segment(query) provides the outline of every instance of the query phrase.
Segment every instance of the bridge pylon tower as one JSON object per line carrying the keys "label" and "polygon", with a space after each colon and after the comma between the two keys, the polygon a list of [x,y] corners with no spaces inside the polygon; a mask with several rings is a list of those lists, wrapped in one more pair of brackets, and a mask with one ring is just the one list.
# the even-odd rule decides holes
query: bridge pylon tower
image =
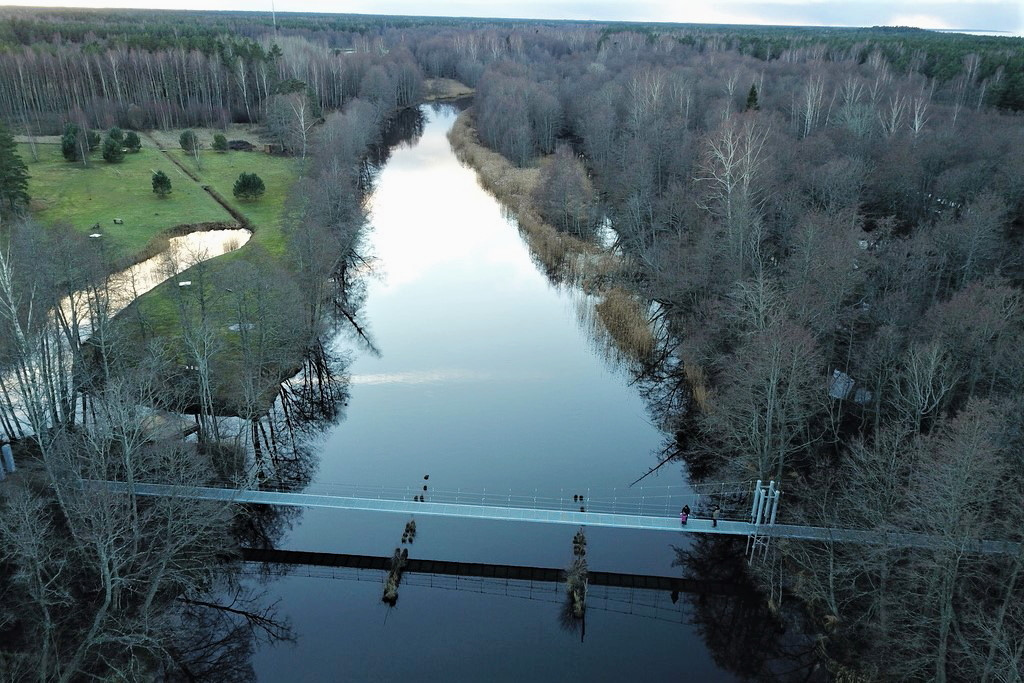
{"label": "bridge pylon tower", "polygon": [[777,516],[779,498],[782,491],[777,487],[774,480],[770,480],[768,484],[764,484],[759,478],[755,486],[750,515],[750,523],[755,527],[748,536],[746,552],[751,563],[758,555],[763,560],[767,552],[771,536],[765,528],[774,526]]}

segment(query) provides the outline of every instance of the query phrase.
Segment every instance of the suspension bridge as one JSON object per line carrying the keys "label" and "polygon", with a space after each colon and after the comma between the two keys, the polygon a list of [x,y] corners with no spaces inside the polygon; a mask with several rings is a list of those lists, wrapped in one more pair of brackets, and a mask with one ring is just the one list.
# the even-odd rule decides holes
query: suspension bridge
{"label": "suspension bridge", "polygon": [[[413,489],[336,485],[322,493],[209,486],[187,487],[165,484],[92,481],[110,491],[145,496],[179,497],[228,503],[334,509],[514,522],[526,522],[678,533],[747,537],[749,551],[755,552],[772,538],[930,549],[945,547],[945,538],[918,532],[871,530],[776,523],[780,492],[773,483],[757,482],[752,489],[710,489],[717,495],[751,499],[749,517],[713,520],[705,516],[690,516],[686,524],[681,524],[678,513],[682,505],[691,505],[694,510],[707,509],[706,494],[661,491],[655,495],[597,496],[581,494],[549,496],[478,492],[434,490],[428,495],[413,493]],[[956,546],[964,551],[985,554],[1011,554],[1019,551],[1020,543],[997,540],[972,540]]]}

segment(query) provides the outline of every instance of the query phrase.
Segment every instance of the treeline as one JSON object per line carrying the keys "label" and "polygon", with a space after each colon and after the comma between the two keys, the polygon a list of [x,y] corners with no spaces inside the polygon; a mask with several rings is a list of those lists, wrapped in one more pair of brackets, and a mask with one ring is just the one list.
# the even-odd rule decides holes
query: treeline
{"label": "treeline", "polygon": [[517,25],[524,27],[533,23],[521,20],[479,20],[475,19],[287,12],[181,11],[130,9],[113,10],[93,9],[3,7],[0,11],[0,50],[46,43],[74,43],[99,46],[118,46],[151,50],[170,48],[197,49],[209,53],[217,50],[217,43],[229,37],[259,38],[276,30],[278,35],[315,38],[333,48],[354,47],[362,39],[371,39],[386,31],[419,27],[495,25]]}
{"label": "treeline", "polygon": [[214,55],[177,48],[152,51],[121,48],[90,50],[75,44],[42,51],[30,47],[0,55],[0,116],[36,134],[57,134],[69,119],[84,127],[107,128],[115,125],[133,129],[208,126],[224,127],[233,122],[263,122],[275,96],[304,91],[319,109],[338,109],[357,97],[373,102],[383,113],[412,104],[420,97],[422,74],[410,53],[397,47],[385,55],[369,52],[341,54],[294,37],[263,46],[249,42],[230,42]]}
{"label": "treeline", "polygon": [[[1022,463],[1024,306],[1021,240],[1024,223],[1024,177],[1014,151],[1024,142],[1020,118],[991,110],[985,93],[997,84],[981,77],[978,56],[966,57],[957,76],[944,84],[915,71],[899,75],[881,51],[837,62],[812,49],[767,62],[730,51],[688,49],[636,34],[595,46],[568,37],[552,50],[547,35],[491,61],[479,79],[474,113],[481,139],[520,165],[533,165],[554,147],[562,150],[541,164],[550,177],[577,178],[583,168],[600,199],[581,180],[557,185],[575,206],[589,203],[591,222],[609,218],[632,268],[628,285],[654,306],[660,345],[650,362],[658,413],[673,434],[666,453],[685,460],[692,475],[718,482],[758,478],[783,482],[785,519],[813,524],[928,534],[936,543],[929,549],[786,544],[761,568],[768,584],[798,593],[818,623],[832,668],[890,680],[1019,680],[1024,624],[1023,554],[983,556],[971,550],[980,539],[1024,540],[1019,494],[1024,484]],[[582,209],[566,220],[565,202],[540,193],[552,222],[578,232]],[[465,51],[465,36],[451,47]]]}
{"label": "treeline", "polygon": [[979,85],[972,95],[988,106],[1017,110],[1024,108],[1024,62],[1019,39],[952,35],[921,31],[890,32],[877,29],[738,28],[659,25],[611,25],[458,19],[282,14],[276,32],[266,14],[181,12],[32,11],[7,8],[0,23],[0,117],[37,133],[56,133],[65,118],[82,111],[93,127],[177,127],[263,121],[266,102],[280,87],[303,83],[322,108],[338,108],[354,96],[406,105],[417,97],[408,49],[429,75],[455,78],[475,86],[487,65],[505,57],[563,56],[570,52],[631,53],[640,47],[665,54],[681,50],[704,54],[744,54],[762,63],[820,61],[841,64],[885,64],[894,75],[918,74],[944,88],[961,91]]}

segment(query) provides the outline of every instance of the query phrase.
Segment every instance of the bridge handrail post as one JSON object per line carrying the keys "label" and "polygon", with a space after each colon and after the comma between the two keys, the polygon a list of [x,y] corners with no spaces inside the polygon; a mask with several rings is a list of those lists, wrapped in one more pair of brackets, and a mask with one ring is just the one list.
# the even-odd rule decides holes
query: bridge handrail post
{"label": "bridge handrail post", "polygon": [[[775,489],[773,493],[772,499],[770,516],[769,525],[773,527],[776,521],[778,507],[779,497],[782,491]],[[774,486],[774,481],[771,485]]]}
{"label": "bridge handrail post", "polygon": [[762,480],[758,479],[755,485],[752,506],[750,516],[751,523],[754,523],[756,519],[755,515],[758,507],[759,500],[761,493]]}

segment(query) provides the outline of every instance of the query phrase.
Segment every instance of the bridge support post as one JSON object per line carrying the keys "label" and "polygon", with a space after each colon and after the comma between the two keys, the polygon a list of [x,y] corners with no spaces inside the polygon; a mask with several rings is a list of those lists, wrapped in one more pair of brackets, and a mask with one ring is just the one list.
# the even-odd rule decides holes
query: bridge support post
{"label": "bridge support post", "polygon": [[778,502],[781,491],[777,488],[774,480],[770,480],[767,486],[761,480],[757,480],[752,507],[751,522],[756,529],[748,536],[747,549],[749,556],[749,562],[753,561],[760,548],[762,561],[766,555],[771,537],[770,533],[761,533],[761,526],[773,527],[776,521],[778,509]]}
{"label": "bridge support post", "polygon": [[754,523],[755,525],[759,525],[763,522],[767,501],[766,491],[762,489],[762,493],[759,497],[757,510]]}

